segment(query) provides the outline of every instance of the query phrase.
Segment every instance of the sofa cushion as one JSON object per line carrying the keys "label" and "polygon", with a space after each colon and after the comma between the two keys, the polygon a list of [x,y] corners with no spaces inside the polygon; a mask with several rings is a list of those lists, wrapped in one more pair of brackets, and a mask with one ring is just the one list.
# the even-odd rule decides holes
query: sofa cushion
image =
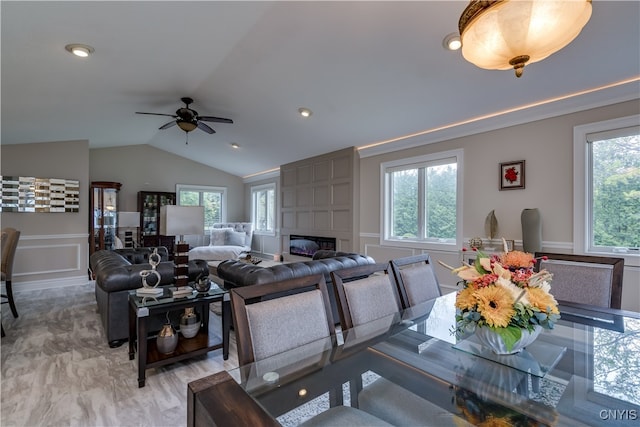
{"label": "sofa cushion", "polygon": [[[212,228],[210,236],[210,246],[222,246],[226,244],[226,238],[227,232],[232,231],[234,228]],[[239,245],[243,246],[244,244]]]}
{"label": "sofa cushion", "polygon": [[230,230],[226,232],[225,239],[225,245],[236,246],[244,246],[245,241],[246,237],[246,233],[244,232],[239,232],[231,230]]}

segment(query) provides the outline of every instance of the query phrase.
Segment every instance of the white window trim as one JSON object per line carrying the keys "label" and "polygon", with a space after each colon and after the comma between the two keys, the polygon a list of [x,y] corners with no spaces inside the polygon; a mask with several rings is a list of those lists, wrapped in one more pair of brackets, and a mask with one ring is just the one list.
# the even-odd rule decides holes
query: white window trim
{"label": "white window trim", "polygon": [[[456,252],[462,249],[463,245],[463,215],[464,149],[456,149],[414,157],[390,161],[381,163],[380,168],[381,207],[380,212],[380,246],[386,246],[403,247],[417,249],[436,250],[446,252]],[[386,173],[387,169],[403,166],[408,166],[420,163],[432,162],[452,157],[456,159],[457,166],[456,205],[456,243],[432,242],[421,241],[406,239],[391,239],[387,237],[388,231],[390,227],[390,216],[386,210],[390,203],[389,199],[388,182],[386,178]]]}
{"label": "white window trim", "polygon": [[[254,234],[272,236],[276,236],[277,224],[277,189],[275,183],[268,183],[266,184],[257,185],[251,187],[250,191],[251,197],[251,221],[254,226]],[[255,208],[254,204],[255,198],[254,196],[255,192],[272,189],[274,190],[274,210],[273,214],[274,222],[274,227],[273,231],[267,231],[257,230],[255,227],[256,218],[255,217]]]}
{"label": "white window trim", "polygon": [[598,256],[610,256],[624,258],[626,266],[640,266],[640,255],[608,252],[598,252],[590,250],[588,246],[590,229],[590,224],[588,220],[589,210],[588,190],[590,185],[588,170],[588,165],[587,134],[601,132],[614,129],[636,126],[640,123],[640,115],[634,115],[615,119],[575,126],[573,134],[574,197],[573,214],[574,219],[573,232],[573,241],[574,253]]}
{"label": "white window trim", "polygon": [[217,192],[222,193],[222,198],[221,221],[219,221],[223,223],[227,222],[227,188],[225,187],[210,186],[198,185],[176,184],[176,199],[178,204],[180,199],[179,194],[181,190],[190,191]]}

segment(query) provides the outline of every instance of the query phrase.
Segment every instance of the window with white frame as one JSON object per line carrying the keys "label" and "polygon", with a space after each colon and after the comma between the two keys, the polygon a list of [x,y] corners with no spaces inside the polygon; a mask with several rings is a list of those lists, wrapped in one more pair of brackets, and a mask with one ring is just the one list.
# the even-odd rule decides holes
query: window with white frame
{"label": "window with white frame", "polygon": [[387,162],[381,165],[383,200],[381,244],[425,248],[437,248],[444,249],[448,245],[451,249],[461,245],[462,225],[462,190],[463,150],[453,150],[417,157]]}
{"label": "window with white frame", "polygon": [[579,126],[574,129],[574,171],[575,199],[574,251],[589,253],[609,253],[636,259],[640,254],[640,124],[640,115],[625,118]]}
{"label": "window with white frame", "polygon": [[204,230],[209,232],[213,227],[214,223],[226,222],[226,197],[227,189],[223,187],[214,187],[177,184],[176,188],[177,194],[177,204],[184,206],[204,206],[205,219]]}
{"label": "window with white frame", "polygon": [[252,220],[254,232],[261,234],[275,234],[276,202],[276,187],[274,183],[273,183],[251,187],[252,203]]}

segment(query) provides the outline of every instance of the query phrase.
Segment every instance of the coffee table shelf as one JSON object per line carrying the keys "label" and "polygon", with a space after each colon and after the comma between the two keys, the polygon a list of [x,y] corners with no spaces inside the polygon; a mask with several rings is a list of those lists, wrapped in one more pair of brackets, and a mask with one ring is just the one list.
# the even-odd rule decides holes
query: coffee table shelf
{"label": "coffee table shelf", "polygon": [[[222,348],[224,361],[228,359],[230,322],[231,310],[228,292],[224,288],[215,287],[205,294],[193,294],[178,298],[173,298],[170,291],[166,288],[163,294],[156,297],[138,297],[135,290],[129,293],[129,359],[133,360],[137,354],[138,364],[138,387],[144,387],[146,379],[146,370],[152,368],[174,363],[204,354],[214,350]],[[201,318],[201,329],[194,338],[184,338],[178,331],[178,344],[175,350],[168,354],[160,353],[157,348],[155,331],[149,331],[149,319],[158,316],[164,316],[167,312],[183,310],[188,307],[195,307]],[[222,302],[222,338],[209,329],[209,318],[210,314],[209,305],[213,302]]]}
{"label": "coffee table shelf", "polygon": [[169,359],[173,363],[207,353],[217,349],[222,348],[222,343],[221,338],[210,331],[206,334],[202,329],[195,337],[187,339],[180,335],[177,347],[172,353],[167,354],[160,353],[157,349],[155,338],[152,337],[148,339],[147,348],[147,368],[151,368],[167,364]]}

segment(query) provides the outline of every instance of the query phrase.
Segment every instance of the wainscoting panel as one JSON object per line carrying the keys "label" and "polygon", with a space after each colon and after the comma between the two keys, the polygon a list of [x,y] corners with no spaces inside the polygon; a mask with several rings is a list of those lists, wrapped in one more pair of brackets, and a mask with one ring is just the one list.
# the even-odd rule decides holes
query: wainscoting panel
{"label": "wainscoting panel", "polygon": [[86,283],[88,279],[88,235],[84,234],[54,235],[23,235],[20,238],[14,261],[13,283],[15,291],[42,289]]}

